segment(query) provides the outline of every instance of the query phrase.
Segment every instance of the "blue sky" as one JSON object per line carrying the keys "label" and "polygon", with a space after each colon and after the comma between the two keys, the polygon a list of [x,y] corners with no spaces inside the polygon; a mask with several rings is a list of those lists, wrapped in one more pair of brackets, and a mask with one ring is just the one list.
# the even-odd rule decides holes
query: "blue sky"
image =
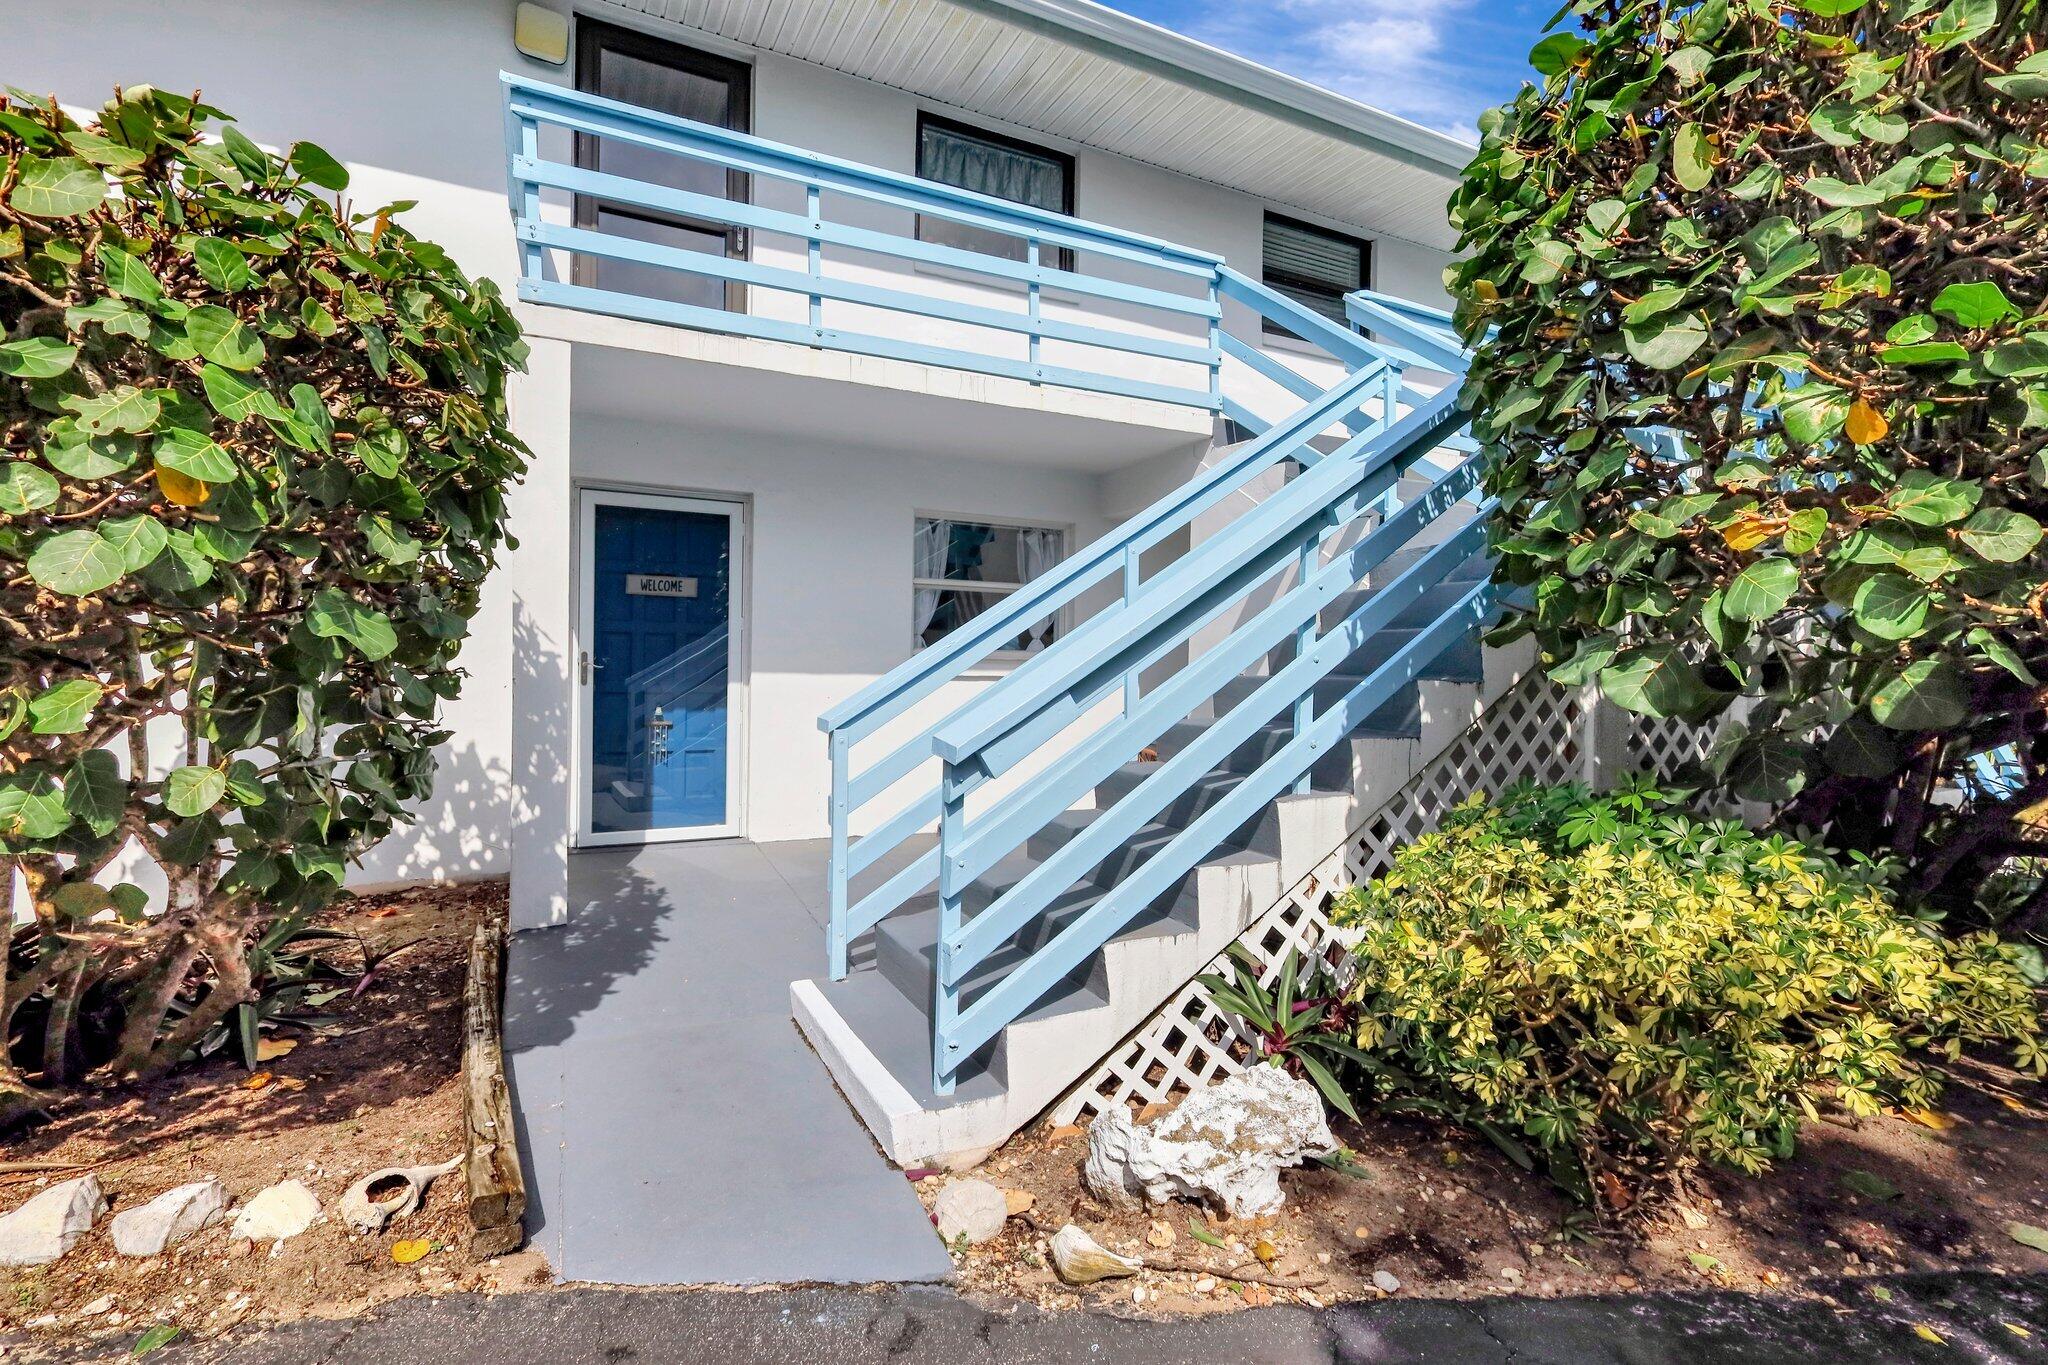
{"label": "blue sky", "polygon": [[1481,110],[1512,98],[1529,72],[1526,57],[1561,0],[1103,0],[1112,7],[1326,87],[1421,124],[1476,142],[1476,120]]}

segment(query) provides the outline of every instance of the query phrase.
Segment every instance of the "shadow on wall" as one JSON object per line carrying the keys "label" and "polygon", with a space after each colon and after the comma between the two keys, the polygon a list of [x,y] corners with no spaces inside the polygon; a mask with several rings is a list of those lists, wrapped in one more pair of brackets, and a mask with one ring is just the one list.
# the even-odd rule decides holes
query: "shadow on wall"
{"label": "shadow on wall", "polygon": [[510,771],[505,763],[484,757],[473,744],[445,746],[438,752],[432,792],[415,823],[395,829],[382,843],[368,851],[348,879],[351,889],[360,892],[398,884],[461,881],[505,874],[508,855],[512,797]]}

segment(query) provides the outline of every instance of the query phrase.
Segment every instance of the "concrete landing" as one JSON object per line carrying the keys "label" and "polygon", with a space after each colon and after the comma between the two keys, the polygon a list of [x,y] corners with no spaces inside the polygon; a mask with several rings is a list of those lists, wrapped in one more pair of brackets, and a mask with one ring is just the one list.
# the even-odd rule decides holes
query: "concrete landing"
{"label": "concrete landing", "polygon": [[529,1232],[561,1280],[635,1285],[930,1282],[948,1278],[952,1265],[906,1179],[885,1161],[789,1018],[789,982],[824,974],[824,842],[769,845],[722,841],[579,853],[570,861],[571,924],[513,936],[508,957],[505,1045],[530,1187]]}

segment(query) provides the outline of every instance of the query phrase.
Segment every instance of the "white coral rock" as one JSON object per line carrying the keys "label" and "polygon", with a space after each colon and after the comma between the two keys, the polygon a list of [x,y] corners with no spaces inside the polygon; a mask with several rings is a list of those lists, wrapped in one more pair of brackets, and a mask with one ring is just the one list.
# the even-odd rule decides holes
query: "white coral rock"
{"label": "white coral rock", "polygon": [[1286,1202],[1279,1183],[1279,1171],[1336,1148],[1316,1087],[1275,1067],[1260,1065],[1192,1094],[1174,1110],[1147,1127],[1133,1124],[1120,1108],[1092,1123],[1083,1180],[1092,1192],[1114,1205],[1160,1204],[1171,1198],[1205,1199],[1231,1218],[1273,1214]]}

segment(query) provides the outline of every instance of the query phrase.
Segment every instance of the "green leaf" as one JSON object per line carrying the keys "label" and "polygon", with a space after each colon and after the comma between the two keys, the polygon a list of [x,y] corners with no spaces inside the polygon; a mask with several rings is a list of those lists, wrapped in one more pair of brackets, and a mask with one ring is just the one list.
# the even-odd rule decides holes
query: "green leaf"
{"label": "green leaf", "polygon": [[1699,703],[1704,690],[1691,663],[1687,662],[1676,643],[1658,642],[1629,649],[1616,656],[1615,662],[1599,673],[1599,685],[1604,696],[1625,710],[1660,718],[1685,715]]}
{"label": "green leaf", "polygon": [[25,460],[13,460],[0,473],[0,514],[22,516],[55,502],[61,491],[57,480],[45,470]]}
{"label": "green leaf", "polygon": [[106,749],[93,749],[80,754],[64,778],[64,803],[74,817],[87,824],[95,834],[105,835],[118,824],[125,808],[126,786],[114,754]]}
{"label": "green leaf", "polygon": [[1973,41],[1987,33],[1997,22],[1998,9],[1997,0],[1952,0],[1922,37],[1922,41],[1938,50]]}
{"label": "green leaf", "polygon": [[2041,539],[2044,530],[2032,516],[2004,508],[1983,508],[1971,515],[1958,534],[1961,541],[1983,559],[1997,563],[2016,562],[2032,552]]}
{"label": "green leaf", "polygon": [[21,213],[40,218],[72,217],[89,213],[105,201],[108,191],[103,173],[84,160],[73,156],[45,158],[24,152],[18,157],[19,176],[8,199],[10,206]]}
{"label": "green leaf", "polygon": [[350,176],[344,166],[322,148],[312,143],[303,141],[292,144],[289,153],[289,163],[293,170],[306,180],[324,189],[338,192],[347,188]]}
{"label": "green leaf", "polygon": [[1787,436],[1804,447],[1818,445],[1839,430],[1845,421],[1849,410],[1849,397],[1840,389],[1824,384],[1808,383],[1786,397],[1780,409]]}
{"label": "green leaf", "polygon": [[60,534],[42,542],[30,556],[27,567],[32,578],[43,587],[68,596],[80,596],[99,591],[120,580],[126,571],[122,553],[90,528]]}
{"label": "green leaf", "polygon": [[162,285],[146,264],[137,257],[111,244],[101,244],[96,255],[109,289],[121,296],[147,305],[159,302],[163,297]]}
{"label": "green leaf", "polygon": [[1852,1168],[1840,1177],[1842,1185],[1855,1194],[1880,1202],[1892,1200],[1899,1196],[1899,1189],[1887,1179],[1870,1171]]}
{"label": "green leaf", "polygon": [[222,143],[235,166],[249,180],[260,184],[268,180],[272,170],[272,159],[263,149],[231,124],[222,129]]}
{"label": "green leaf", "polygon": [[162,405],[162,391],[122,384],[101,395],[66,395],[61,404],[77,415],[77,429],[89,435],[117,432],[140,432],[148,429],[158,418]]}
{"label": "green leaf", "polygon": [[1707,328],[1696,317],[1688,316],[1623,328],[1624,344],[1632,357],[1655,370],[1674,369],[1693,355],[1707,339]]}
{"label": "green leaf", "polygon": [[222,418],[237,423],[256,417],[261,417],[282,422],[289,419],[290,414],[268,390],[253,385],[218,365],[208,364],[201,371],[201,382],[209,403]]}
{"label": "green leaf", "polygon": [[199,481],[209,483],[224,483],[234,480],[238,471],[233,458],[227,450],[200,432],[184,428],[173,428],[163,432],[156,443],[154,451],[155,462]]}
{"label": "green leaf", "polygon": [[411,563],[419,558],[421,551],[420,543],[402,527],[398,526],[384,513],[371,513],[361,517],[359,525],[372,552],[384,561],[396,564]]}
{"label": "green leaf", "polygon": [[374,660],[385,658],[397,647],[397,637],[387,617],[360,605],[335,588],[323,588],[315,595],[307,616],[308,625],[314,635],[327,638],[340,638],[355,646],[365,657]]}
{"label": "green leaf", "polygon": [[1968,692],[1959,676],[1944,659],[1923,659],[1913,662],[1878,690],[1870,700],[1871,713],[1879,723],[1896,730],[1946,730],[1962,723],[1968,713]]}
{"label": "green leaf", "polygon": [[1822,759],[1835,771],[1848,776],[1874,778],[1888,777],[1898,769],[1901,759],[1897,747],[1883,728],[1859,714],[1838,725],[1822,748]]}
{"label": "green leaf", "polygon": [[1784,608],[1798,589],[1800,580],[1797,568],[1790,560],[1779,557],[1768,557],[1744,567],[1726,587],[1723,610],[1734,619],[1751,622],[1766,620]]}
{"label": "green leaf", "polygon": [[212,287],[224,293],[236,292],[249,286],[255,277],[244,253],[232,243],[214,237],[199,237],[192,242],[192,252],[202,276]]}
{"label": "green leaf", "polygon": [[1697,83],[1707,72],[1713,59],[1713,53],[1706,48],[1695,45],[1688,45],[1670,54],[1665,63],[1666,69],[1676,75],[1683,84],[1689,85]]}
{"label": "green leaf", "polygon": [[1987,660],[2004,669],[2016,679],[2030,687],[2039,686],[2039,681],[2018,654],[2000,638],[1984,627],[1974,627],[1966,632],[1965,639],[1977,648]]}
{"label": "green leaf", "polygon": [[1587,48],[1588,44],[1576,35],[1560,33],[1545,38],[1534,46],[1529,55],[1529,65],[1544,76],[1556,76],[1570,68]]}
{"label": "green leaf", "polygon": [[97,528],[101,538],[121,554],[126,571],[132,573],[144,568],[160,554],[168,542],[168,533],[161,523],[150,515],[138,515],[104,522]]}
{"label": "green leaf", "polygon": [[0,344],[0,374],[22,379],[46,379],[62,374],[72,367],[77,355],[77,347],[53,338],[31,337],[22,340]]}
{"label": "green leaf", "polygon": [[2005,1224],[2005,1232],[2013,1241],[2038,1251],[2048,1252],[2048,1229],[2020,1222],[2014,1221]]}
{"label": "green leaf", "polygon": [[136,438],[125,433],[91,436],[78,432],[75,427],[66,430],[53,424],[53,439],[43,452],[44,460],[58,471],[75,479],[92,480],[103,478],[132,466],[140,449]]}
{"label": "green leaf", "polygon": [[1947,479],[1922,469],[1908,469],[1888,497],[1891,508],[1900,518],[1918,525],[1936,527],[1948,525],[1969,515],[1981,497],[1982,489],[1973,482]]}
{"label": "green leaf", "polygon": [[1827,511],[1820,507],[1807,507],[1794,512],[1789,516],[1786,529],[1782,537],[1782,544],[1787,553],[1794,555],[1805,555],[1817,548],[1828,527]]}
{"label": "green leaf", "polygon": [[1876,186],[1842,181],[1833,177],[1814,177],[1803,182],[1801,187],[1830,207],[1868,207],[1882,204],[1893,196],[1885,190]]}
{"label": "green leaf", "polygon": [[240,318],[224,307],[210,304],[192,308],[185,321],[186,334],[202,357],[229,370],[246,371],[253,369],[264,359],[265,351],[262,341]]}
{"label": "green leaf", "polygon": [[71,826],[72,817],[55,782],[39,764],[0,777],[0,837],[40,842],[55,839]]}
{"label": "green leaf", "polygon": [[2025,100],[2048,97],[2048,51],[2041,51],[2029,56],[2006,74],[1987,78],[1986,85],[2011,98]]}
{"label": "green leaf", "polygon": [[182,766],[170,772],[164,781],[164,803],[173,814],[189,819],[208,811],[221,800],[226,791],[227,779],[223,771],[207,766]]}
{"label": "green leaf", "polygon": [[1224,1240],[1208,1230],[1203,1224],[1191,1215],[1186,1224],[1190,1236],[1199,1243],[1214,1248],[1224,1248],[1228,1245]]}
{"label": "green leaf", "polygon": [[1734,755],[1726,773],[1726,779],[1743,799],[1775,803],[1787,800],[1804,787],[1807,775],[1807,749],[1782,734],[1768,732],[1748,737]]}
{"label": "green leaf", "polygon": [[27,704],[32,733],[51,735],[77,734],[84,731],[88,718],[103,696],[105,689],[100,683],[89,679],[73,679],[43,691]]}
{"label": "green leaf", "polygon": [[2020,316],[2020,311],[2007,297],[1997,283],[1987,281],[1951,284],[1942,289],[1930,306],[1932,312],[1948,318],[1967,329],[1978,330],[1995,326],[2006,319]]}
{"label": "green leaf", "polygon": [[127,146],[100,135],[81,130],[65,132],[64,139],[66,144],[83,159],[95,165],[117,170],[130,170],[146,161],[147,153],[139,148]]}
{"label": "green leaf", "polygon": [[1915,344],[1878,347],[1878,356],[1886,364],[1904,366],[1938,363],[1952,363],[1967,360],[1970,354],[1961,344],[1953,342],[1924,342]]}
{"label": "green leaf", "polygon": [[1852,608],[1857,624],[1879,639],[1894,641],[1909,638],[1920,633],[1925,626],[1933,600],[1919,582],[1905,575],[1890,571],[1882,571],[1865,580],[1854,592]]}
{"label": "green leaf", "polygon": [[139,1359],[148,1355],[174,1340],[180,1334],[180,1328],[173,1324],[161,1323],[152,1326],[141,1333],[130,1348],[130,1353],[133,1358]]}
{"label": "green leaf", "polygon": [[1673,140],[1673,175],[1683,189],[1695,192],[1705,189],[1712,181],[1717,153],[1707,130],[1697,123],[1686,123],[1679,128]]}

